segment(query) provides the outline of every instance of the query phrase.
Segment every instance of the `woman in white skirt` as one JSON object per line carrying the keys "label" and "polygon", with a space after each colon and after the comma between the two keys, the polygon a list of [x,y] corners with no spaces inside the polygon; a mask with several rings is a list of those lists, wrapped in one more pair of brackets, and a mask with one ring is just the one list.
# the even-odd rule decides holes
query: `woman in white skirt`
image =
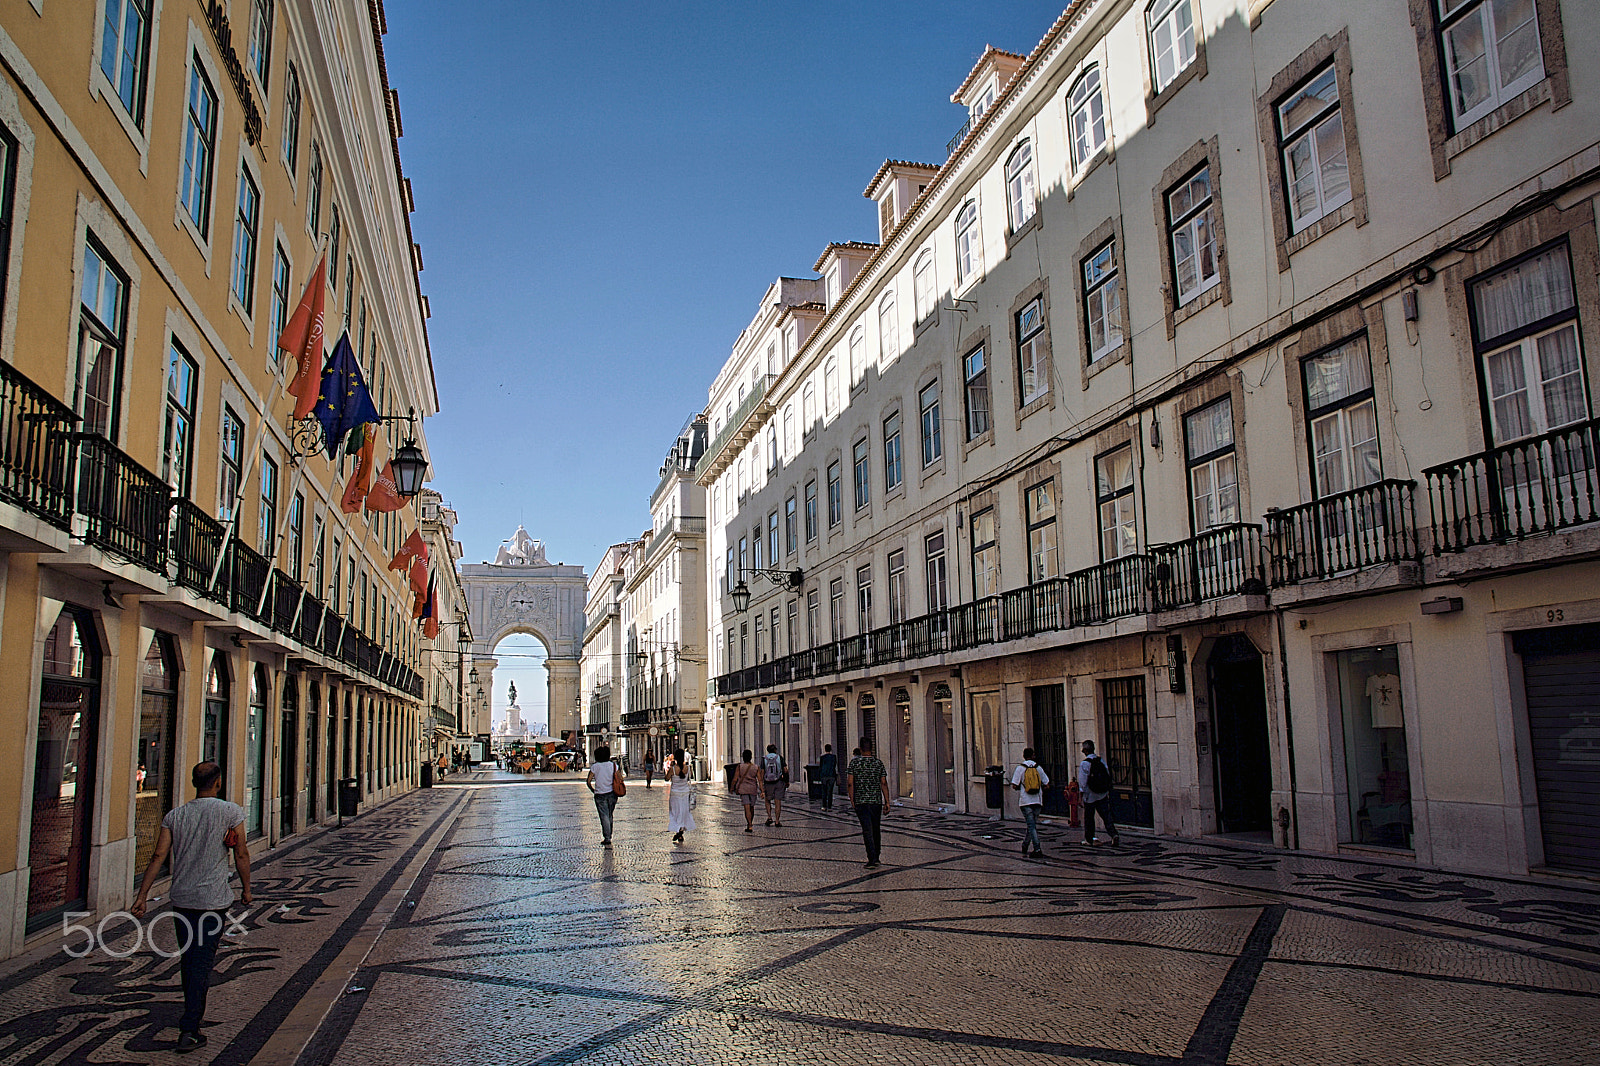
{"label": "woman in white skirt", "polygon": [[697,827],[691,811],[696,804],[694,782],[688,775],[684,750],[679,748],[674,751],[670,761],[665,768],[668,779],[669,828],[674,834],[673,839],[676,844],[684,843],[684,833]]}

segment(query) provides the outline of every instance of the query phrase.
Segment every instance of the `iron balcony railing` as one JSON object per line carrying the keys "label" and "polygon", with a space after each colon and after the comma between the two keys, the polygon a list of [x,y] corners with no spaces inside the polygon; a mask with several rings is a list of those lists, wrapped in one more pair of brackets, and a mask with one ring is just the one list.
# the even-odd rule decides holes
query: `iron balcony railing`
{"label": "iron balcony railing", "polygon": [[1154,610],[1167,610],[1235,594],[1264,593],[1266,588],[1261,549],[1261,531],[1258,525],[1241,523],[1216,527],[1179,543],[1150,547],[1150,578]]}
{"label": "iron balcony railing", "polygon": [[947,142],[946,159],[948,159],[960,146],[969,133],[972,127],[972,119],[969,117],[967,121],[963,123],[956,135]]}
{"label": "iron balcony railing", "polygon": [[50,395],[7,363],[0,362],[0,496],[63,530],[70,531],[73,504],[71,480],[78,442],[71,429],[79,420],[70,407]]}
{"label": "iron balcony railing", "polygon": [[172,494],[166,483],[98,434],[78,433],[78,478],[77,507],[86,519],[85,540],[156,572],[164,572],[167,547],[167,523]]}
{"label": "iron balcony railing", "polygon": [[301,593],[301,586],[282,571],[275,568],[272,570],[273,592],[271,599],[271,622],[273,630],[286,635],[294,635],[297,611],[300,605]]}
{"label": "iron balcony railing", "polygon": [[1272,586],[1279,587],[1419,558],[1414,509],[1415,481],[1388,479],[1293,507],[1267,512],[1266,518]]}
{"label": "iron balcony railing", "polygon": [[198,505],[187,499],[178,499],[171,534],[170,553],[176,564],[176,581],[181,586],[225,603],[228,599],[229,575],[227,567],[221,568],[215,588],[211,583],[226,530],[225,524],[206,514]]}
{"label": "iron balcony railing", "polygon": [[1600,520],[1600,419],[1593,419],[1423,470],[1427,483],[1434,554],[1463,550],[1471,546],[1518,540]]}
{"label": "iron balcony railing", "polygon": [[231,571],[231,610],[270,627],[273,610],[271,600],[264,595],[271,572],[270,564],[264,557],[235,538],[229,544],[229,564]]}
{"label": "iron balcony railing", "polygon": [[776,379],[776,375],[762,375],[752,386],[750,391],[735,409],[729,420],[721,429],[700,460],[701,464],[717,465],[729,443],[737,438],[746,440],[740,436],[745,424],[760,406],[770,385]]}

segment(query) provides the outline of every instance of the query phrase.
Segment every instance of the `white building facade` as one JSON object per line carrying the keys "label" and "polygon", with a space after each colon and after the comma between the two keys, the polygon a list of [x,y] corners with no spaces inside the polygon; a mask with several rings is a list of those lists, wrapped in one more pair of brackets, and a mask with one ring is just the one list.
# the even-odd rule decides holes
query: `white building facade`
{"label": "white building facade", "polygon": [[625,694],[618,680],[624,677],[622,614],[624,595],[624,562],[632,548],[633,541],[611,545],[589,578],[580,673],[580,696],[582,700],[586,751],[592,760],[596,748],[610,745],[613,728],[619,728]]}

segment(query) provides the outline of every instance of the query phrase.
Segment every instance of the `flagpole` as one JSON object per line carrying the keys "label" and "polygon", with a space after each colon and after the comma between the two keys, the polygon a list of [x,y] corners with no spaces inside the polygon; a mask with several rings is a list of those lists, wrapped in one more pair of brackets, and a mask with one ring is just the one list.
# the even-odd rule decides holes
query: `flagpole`
{"label": "flagpole", "polygon": [[224,530],[224,535],[219,545],[218,556],[207,586],[207,595],[214,591],[227,555],[227,548],[236,531],[242,502],[249,480],[262,453],[261,447],[266,431],[271,404],[269,399],[265,411],[261,412],[255,438],[247,455],[247,464],[242,473],[229,518]]}

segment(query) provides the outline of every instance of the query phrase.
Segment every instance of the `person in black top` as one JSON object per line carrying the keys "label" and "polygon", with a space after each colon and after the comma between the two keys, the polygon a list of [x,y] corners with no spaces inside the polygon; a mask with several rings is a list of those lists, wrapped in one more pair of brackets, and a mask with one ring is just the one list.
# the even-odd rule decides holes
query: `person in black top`
{"label": "person in black top", "polygon": [[819,779],[822,786],[822,804],[824,810],[831,810],[833,805],[833,797],[837,775],[837,758],[832,749],[831,744],[826,744],[819,762]]}

